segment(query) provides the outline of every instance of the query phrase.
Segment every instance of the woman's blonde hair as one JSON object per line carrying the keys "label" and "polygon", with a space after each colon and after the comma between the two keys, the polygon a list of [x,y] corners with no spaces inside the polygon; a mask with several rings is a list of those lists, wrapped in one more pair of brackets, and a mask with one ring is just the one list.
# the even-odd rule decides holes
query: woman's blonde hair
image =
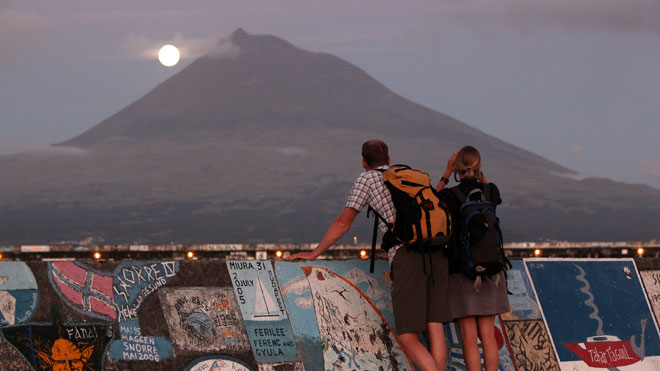
{"label": "woman's blonde hair", "polygon": [[475,148],[471,146],[465,146],[459,151],[455,161],[456,170],[463,179],[470,180],[476,180],[481,178],[481,159],[479,151]]}

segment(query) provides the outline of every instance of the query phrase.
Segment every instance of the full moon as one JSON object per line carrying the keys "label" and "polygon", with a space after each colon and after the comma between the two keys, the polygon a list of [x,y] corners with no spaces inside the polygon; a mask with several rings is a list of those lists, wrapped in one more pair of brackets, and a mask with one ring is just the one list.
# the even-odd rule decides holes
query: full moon
{"label": "full moon", "polygon": [[175,46],[168,44],[161,47],[158,53],[158,58],[161,64],[165,66],[169,67],[173,66],[177,64],[180,58],[180,52]]}

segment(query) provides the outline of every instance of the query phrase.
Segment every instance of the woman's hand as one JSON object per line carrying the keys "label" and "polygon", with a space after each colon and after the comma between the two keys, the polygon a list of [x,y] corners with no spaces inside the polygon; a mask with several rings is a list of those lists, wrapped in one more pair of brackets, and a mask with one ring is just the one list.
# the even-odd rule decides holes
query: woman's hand
{"label": "woman's hand", "polygon": [[455,161],[458,154],[458,152],[456,152],[452,154],[447,162],[447,166],[445,171],[444,172],[442,177],[447,179],[445,180],[440,180],[437,185],[436,189],[438,192],[444,188],[447,184],[450,178],[456,169]]}
{"label": "woman's hand", "polygon": [[458,154],[458,152],[454,152],[451,156],[447,162],[447,166],[444,175],[448,178],[456,169],[455,161]]}

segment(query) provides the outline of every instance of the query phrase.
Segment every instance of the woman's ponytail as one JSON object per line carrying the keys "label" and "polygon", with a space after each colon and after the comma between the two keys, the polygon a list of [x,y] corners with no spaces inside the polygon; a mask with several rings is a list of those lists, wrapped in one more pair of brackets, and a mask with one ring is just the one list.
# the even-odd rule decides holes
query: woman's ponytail
{"label": "woman's ponytail", "polygon": [[456,171],[461,175],[462,179],[469,180],[476,180],[480,179],[481,171],[481,160],[480,155],[477,149],[471,146],[464,146],[458,153],[456,160]]}

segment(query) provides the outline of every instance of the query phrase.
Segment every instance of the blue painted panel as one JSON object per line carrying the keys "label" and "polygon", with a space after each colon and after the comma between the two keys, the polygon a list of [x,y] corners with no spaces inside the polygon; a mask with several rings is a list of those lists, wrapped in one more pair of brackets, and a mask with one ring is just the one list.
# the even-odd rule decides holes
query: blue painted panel
{"label": "blue painted panel", "polygon": [[272,362],[295,361],[299,360],[298,350],[294,339],[292,330],[271,262],[267,261],[226,261],[237,301],[239,305],[253,353],[257,362]]}
{"label": "blue painted panel", "polygon": [[[631,360],[637,356],[642,359],[660,355],[660,338],[633,261],[629,259],[615,260],[542,260],[530,259],[525,262],[543,313],[550,335],[553,340],[560,362],[573,361],[585,361],[603,364],[621,361],[620,356],[627,357]],[[616,346],[623,344],[618,354],[604,355],[602,351],[590,350],[589,346],[604,341],[605,336],[618,340],[611,342]],[[586,358],[581,358],[569,348],[571,344],[577,344],[588,353]],[[629,342],[629,346],[622,347]]]}
{"label": "blue painted panel", "polygon": [[508,320],[541,319],[541,314],[537,303],[536,296],[530,284],[524,264],[522,260],[512,260],[512,269],[508,271],[507,286],[509,293],[508,297],[513,312],[502,315],[503,319]]}
{"label": "blue painted panel", "polygon": [[174,278],[179,269],[178,262],[160,261],[162,262],[131,262],[123,263],[115,269],[113,281],[114,301],[117,311],[121,339],[113,341],[110,346],[110,358],[120,360],[145,360],[158,362],[162,359],[174,358],[174,354],[171,343],[168,338],[162,337],[143,336],[139,325],[138,314],[140,308],[145,299],[159,288],[165,285]]}
{"label": "blue painted panel", "polygon": [[[390,367],[395,359],[400,369],[407,369],[410,365],[394,340],[385,340],[391,336],[383,328],[394,327],[391,298],[391,288],[392,282],[389,275],[389,264],[384,260],[376,260],[374,273],[369,272],[369,260],[356,260],[326,261],[321,260],[297,262],[276,261],[275,266],[278,280],[283,293],[305,369],[326,369],[339,360],[337,364],[350,369],[377,369],[381,358],[387,359]],[[357,329],[354,322],[366,319],[367,315],[374,321],[362,324],[364,329]],[[392,341],[393,347],[388,350],[381,349],[383,342]],[[343,317],[342,324],[336,323],[333,319],[333,315]],[[358,318],[352,319],[353,311],[361,310]],[[335,325],[343,326],[343,331],[333,332]],[[364,336],[364,331],[370,332],[374,337]],[[319,330],[319,323],[323,324],[326,328]],[[317,293],[318,297],[313,297],[313,292]],[[350,341],[359,337],[359,341]]]}
{"label": "blue painted panel", "polygon": [[39,299],[39,292],[35,278],[30,269],[24,262],[8,262],[0,262],[0,326],[19,324],[24,323],[30,320],[38,307]]}

